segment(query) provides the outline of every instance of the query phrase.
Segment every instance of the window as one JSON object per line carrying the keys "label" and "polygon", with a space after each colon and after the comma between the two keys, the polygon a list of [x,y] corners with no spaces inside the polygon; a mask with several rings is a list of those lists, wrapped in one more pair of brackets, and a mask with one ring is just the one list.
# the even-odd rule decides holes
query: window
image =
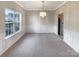
{"label": "window", "polygon": [[21,13],[15,11],[7,8],[5,10],[5,36],[7,37],[14,34],[19,31],[20,31],[21,27]]}
{"label": "window", "polygon": [[19,13],[15,13],[15,32],[16,32],[20,30],[20,18]]}

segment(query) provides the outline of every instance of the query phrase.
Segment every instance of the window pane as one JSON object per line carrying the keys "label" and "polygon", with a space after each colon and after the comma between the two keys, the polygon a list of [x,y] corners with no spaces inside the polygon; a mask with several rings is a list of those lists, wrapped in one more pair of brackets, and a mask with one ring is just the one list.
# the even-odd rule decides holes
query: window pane
{"label": "window pane", "polygon": [[6,29],[6,36],[7,36],[13,33],[13,23],[6,23],[5,27]]}
{"label": "window pane", "polygon": [[9,35],[13,33],[13,23],[9,23]]}
{"label": "window pane", "polygon": [[20,18],[19,13],[15,13],[15,32],[16,32],[20,30]]}
{"label": "window pane", "polygon": [[6,36],[9,35],[9,29],[8,31],[9,27],[9,24],[6,24],[5,27],[6,32]]}
{"label": "window pane", "polygon": [[9,9],[5,9],[5,30],[6,36],[7,36],[13,33],[13,21],[14,17],[13,13],[15,13],[13,11]]}
{"label": "window pane", "polygon": [[21,30],[20,29],[20,24],[19,23],[15,23],[15,31]]}

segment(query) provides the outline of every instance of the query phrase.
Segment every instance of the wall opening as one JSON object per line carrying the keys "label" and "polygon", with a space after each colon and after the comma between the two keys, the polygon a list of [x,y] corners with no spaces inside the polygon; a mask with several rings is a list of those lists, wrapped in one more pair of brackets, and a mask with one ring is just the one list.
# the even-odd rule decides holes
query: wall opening
{"label": "wall opening", "polygon": [[58,34],[63,40],[63,27],[64,21],[64,17],[63,13],[59,14],[58,15]]}

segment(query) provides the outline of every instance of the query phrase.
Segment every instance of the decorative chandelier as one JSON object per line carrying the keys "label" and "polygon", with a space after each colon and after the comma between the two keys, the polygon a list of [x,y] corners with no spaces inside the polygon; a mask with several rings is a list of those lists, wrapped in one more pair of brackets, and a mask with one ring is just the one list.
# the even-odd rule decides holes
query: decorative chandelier
{"label": "decorative chandelier", "polygon": [[43,11],[40,12],[40,15],[43,19],[46,15],[46,12],[44,10],[44,1],[42,1],[43,5]]}

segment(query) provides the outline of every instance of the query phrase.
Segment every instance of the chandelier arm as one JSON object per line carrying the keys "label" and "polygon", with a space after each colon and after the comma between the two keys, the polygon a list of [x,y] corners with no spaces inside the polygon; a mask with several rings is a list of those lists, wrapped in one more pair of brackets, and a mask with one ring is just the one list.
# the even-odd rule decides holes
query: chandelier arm
{"label": "chandelier arm", "polygon": [[43,12],[44,10],[44,1],[42,1],[43,5]]}
{"label": "chandelier arm", "polygon": [[46,13],[44,9],[44,1],[42,1],[43,5],[42,3],[43,7],[42,6],[43,9],[41,13],[40,11],[40,15],[43,19],[46,15]]}

